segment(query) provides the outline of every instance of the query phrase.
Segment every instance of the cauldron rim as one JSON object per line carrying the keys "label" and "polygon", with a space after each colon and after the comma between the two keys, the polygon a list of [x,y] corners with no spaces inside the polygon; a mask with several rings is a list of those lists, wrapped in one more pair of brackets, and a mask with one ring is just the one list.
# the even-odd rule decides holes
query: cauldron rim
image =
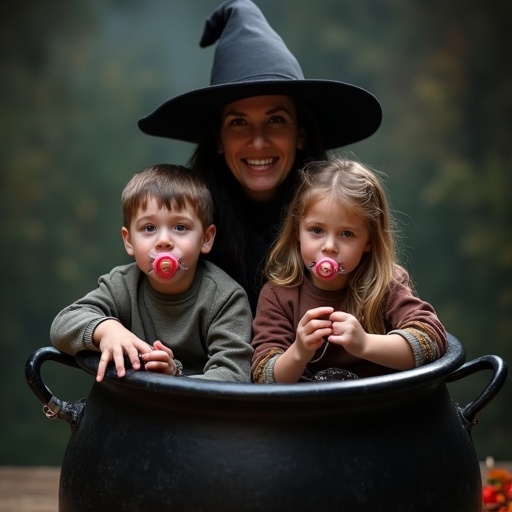
{"label": "cauldron rim", "polygon": [[[300,400],[306,398],[327,398],[335,396],[362,396],[405,391],[409,392],[420,387],[426,387],[442,382],[465,362],[465,351],[459,340],[452,335],[448,334],[447,350],[441,358],[418,368],[356,380],[283,384],[264,384],[225,382],[194,378],[177,378],[150,372],[127,370],[125,377],[118,378],[113,367],[108,367],[103,384],[109,386],[124,387],[157,393],[169,393],[185,396],[203,396],[213,395],[217,398],[251,400],[270,399]],[[75,355],[78,365],[87,372],[95,376],[99,359],[99,353],[83,351]]]}

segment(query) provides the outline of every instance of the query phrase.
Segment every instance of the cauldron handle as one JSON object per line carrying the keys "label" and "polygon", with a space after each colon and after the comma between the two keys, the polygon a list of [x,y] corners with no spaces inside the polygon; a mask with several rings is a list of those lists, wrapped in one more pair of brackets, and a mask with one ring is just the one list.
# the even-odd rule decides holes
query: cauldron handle
{"label": "cauldron handle", "polygon": [[501,358],[495,355],[485,355],[466,363],[449,375],[446,382],[454,382],[479,371],[489,369],[493,370],[493,374],[489,382],[486,387],[478,397],[463,408],[459,408],[460,415],[464,424],[464,428],[469,431],[471,427],[477,424],[478,420],[476,417],[477,413],[485,407],[501,389],[506,382],[508,370],[506,364]]}
{"label": "cauldron handle", "polygon": [[25,368],[25,375],[29,386],[43,404],[43,411],[47,418],[52,419],[58,418],[66,420],[71,426],[72,430],[76,430],[79,424],[82,413],[86,402],[86,398],[71,403],[60,400],[53,394],[45,384],[41,375],[41,368],[43,363],[50,360],[76,368],[80,368],[73,356],[64,353],[53,347],[44,347],[39,349],[31,355],[27,361]]}

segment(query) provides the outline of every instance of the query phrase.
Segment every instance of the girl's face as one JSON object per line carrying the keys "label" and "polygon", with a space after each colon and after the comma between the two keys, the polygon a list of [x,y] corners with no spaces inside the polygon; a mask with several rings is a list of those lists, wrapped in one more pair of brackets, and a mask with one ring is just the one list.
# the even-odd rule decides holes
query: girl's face
{"label": "girl's face", "polygon": [[[155,198],[148,198],[146,210],[139,209],[128,228],[122,227],[122,235],[127,253],[135,258],[137,264],[141,271],[147,275],[153,288],[160,293],[182,293],[191,287],[200,253],[208,253],[211,249],[215,235],[215,228],[212,224],[205,232],[200,220],[192,207],[188,204],[182,211],[175,210],[169,211],[166,207],[160,208]],[[183,263],[187,270],[179,268],[171,278],[159,278],[151,269],[150,254],[160,252],[169,252]]]}
{"label": "girl's face", "polygon": [[360,216],[354,215],[342,208],[331,197],[326,197],[313,204],[299,225],[299,238],[301,254],[305,264],[309,268],[313,263],[325,257],[332,258],[345,269],[345,273],[339,275],[331,281],[326,281],[318,278],[311,268],[311,273],[314,285],[318,288],[326,290],[337,290],[345,287],[348,280],[348,274],[358,266],[364,253],[371,251],[371,246],[369,232]]}
{"label": "girl's face", "polygon": [[253,97],[234,102],[226,106],[222,112],[218,151],[223,153],[227,164],[234,176],[241,185],[248,197],[258,201],[266,201],[273,197],[279,185],[285,180],[293,166],[297,148],[303,148],[304,137],[298,123],[296,108],[292,100],[286,96],[274,95]]}

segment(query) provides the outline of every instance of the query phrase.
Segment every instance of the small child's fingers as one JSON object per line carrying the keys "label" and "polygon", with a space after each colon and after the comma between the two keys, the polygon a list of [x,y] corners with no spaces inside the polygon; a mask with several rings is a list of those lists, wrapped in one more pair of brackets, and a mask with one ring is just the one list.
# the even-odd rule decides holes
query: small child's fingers
{"label": "small child's fingers", "polygon": [[171,357],[174,358],[173,353],[171,349],[163,344],[161,341],[157,340],[156,340],[153,345],[153,349],[157,350],[164,351]]}
{"label": "small child's fingers", "polygon": [[352,318],[352,315],[343,311],[335,311],[330,315],[329,319],[333,322],[344,322]]}
{"label": "small child's fingers", "polygon": [[150,360],[145,362],[145,368],[146,370],[155,371],[160,371],[164,368],[168,368],[168,362],[166,362],[159,360]]}
{"label": "small child's fingers", "polygon": [[96,379],[97,382],[101,382],[103,380],[107,366],[109,361],[108,356],[106,357],[102,356],[99,361],[97,372]]}
{"label": "small child's fingers", "polygon": [[152,351],[153,347],[149,344],[141,340],[137,339],[131,344],[125,347],[126,353],[130,354],[129,350],[133,350],[134,353],[141,354],[147,353]]}
{"label": "small child's fingers", "polygon": [[309,322],[309,321],[323,317],[326,317],[334,312],[333,307],[318,307],[309,310],[305,313],[301,321],[305,323]]}
{"label": "small child's fingers", "polygon": [[124,352],[121,350],[116,350],[113,354],[113,358],[114,364],[116,368],[118,378],[119,377],[124,377],[124,376],[126,372],[125,367]]}
{"label": "small child's fingers", "polygon": [[163,350],[158,350],[156,349],[151,352],[144,354],[141,355],[141,359],[146,363],[148,363],[154,361],[160,361],[167,362],[171,359],[167,351]]}
{"label": "small child's fingers", "polygon": [[[125,348],[126,354],[127,357],[130,362],[131,366],[134,370],[139,370],[141,367],[141,359],[140,357],[141,355],[137,349],[132,345],[130,345]],[[124,365],[124,356],[123,358],[123,367]]]}
{"label": "small child's fingers", "polygon": [[148,361],[145,366],[148,371],[167,374],[168,375],[176,375],[177,373],[176,365],[172,359],[168,359],[167,361],[163,361],[157,360]]}

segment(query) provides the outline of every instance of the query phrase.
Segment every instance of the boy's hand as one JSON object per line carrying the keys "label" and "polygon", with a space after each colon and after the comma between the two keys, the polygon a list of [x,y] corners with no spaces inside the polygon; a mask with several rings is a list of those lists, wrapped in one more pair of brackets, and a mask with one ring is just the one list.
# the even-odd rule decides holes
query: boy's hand
{"label": "boy's hand", "polygon": [[102,354],[99,361],[96,379],[97,383],[103,380],[107,366],[110,361],[114,361],[118,377],[123,377],[126,373],[124,357],[126,354],[134,370],[140,370],[140,365],[139,354],[144,354],[153,350],[151,346],[136,336],[116,320],[110,319],[102,322],[96,327],[93,333],[93,341],[100,349]]}
{"label": "boy's hand", "polygon": [[180,373],[175,363],[172,350],[164,345],[159,341],[155,341],[153,345],[153,349],[151,352],[147,352],[141,355],[146,370],[174,376]]}

